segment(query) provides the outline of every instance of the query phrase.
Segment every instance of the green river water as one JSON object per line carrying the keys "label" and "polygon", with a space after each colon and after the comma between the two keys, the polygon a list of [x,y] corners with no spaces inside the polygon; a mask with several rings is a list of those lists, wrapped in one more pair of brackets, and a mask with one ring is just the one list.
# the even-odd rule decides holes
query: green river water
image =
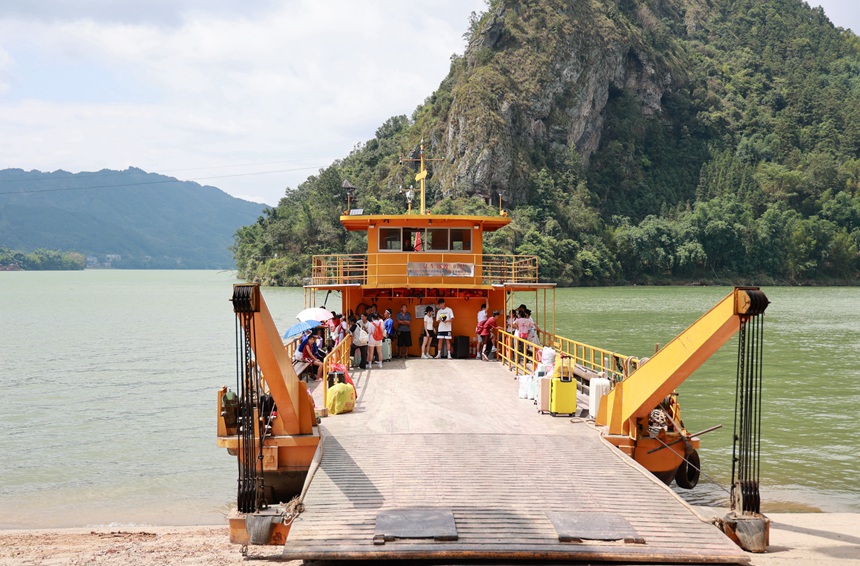
{"label": "green river water", "polygon": [[[78,272],[1,272],[0,277],[3,348],[0,352],[0,385],[4,394],[0,442],[0,528],[112,525],[220,523],[234,501],[236,461],[214,445],[215,390],[235,381],[234,324],[230,298],[233,273],[205,271],[86,271]],[[762,459],[763,511],[860,511],[857,431],[860,426],[860,288],[776,288],[764,288],[772,303],[766,313]],[[645,356],[683,330],[729,292],[729,287],[629,287],[625,288],[561,289],[556,293],[558,333],[626,354]],[[722,424],[723,428],[702,437],[701,458],[706,476],[695,490],[682,495],[692,503],[725,505],[729,483],[737,342],[731,341],[679,388],[685,423],[691,431]],[[302,289],[264,289],[265,297],[280,329],[287,328],[302,305]]]}

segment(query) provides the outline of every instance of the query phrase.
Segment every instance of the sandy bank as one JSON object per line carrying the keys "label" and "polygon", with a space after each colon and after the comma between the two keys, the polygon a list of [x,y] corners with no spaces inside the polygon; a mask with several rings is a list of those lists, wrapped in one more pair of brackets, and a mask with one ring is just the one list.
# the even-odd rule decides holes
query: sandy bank
{"label": "sandy bank", "polygon": [[[0,531],[0,565],[116,565],[141,566],[175,564],[192,565],[236,565],[249,563],[241,556],[240,547],[228,543],[228,528],[223,526],[164,527],[166,526],[59,529],[51,530]],[[257,556],[277,557],[280,553],[280,547],[253,547],[248,553]],[[286,564],[299,564],[294,561]]]}
{"label": "sandy bank", "polygon": [[[249,564],[240,553],[240,548],[228,542],[226,526],[155,527],[116,527],[110,528],[0,531],[0,564],[81,565],[119,564],[141,566],[169,564],[208,565]],[[753,566],[812,565],[860,565],[860,514],[830,513],[808,513],[804,514],[772,514],[771,543],[768,554],[750,555]],[[250,555],[276,559],[280,553],[279,547],[251,547]],[[293,561],[285,564],[295,565],[300,563]]]}

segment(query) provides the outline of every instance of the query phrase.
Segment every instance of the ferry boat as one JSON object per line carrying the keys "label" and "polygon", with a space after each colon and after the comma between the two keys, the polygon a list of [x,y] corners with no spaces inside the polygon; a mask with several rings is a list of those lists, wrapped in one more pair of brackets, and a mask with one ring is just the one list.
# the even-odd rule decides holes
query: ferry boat
{"label": "ferry boat", "polygon": [[[759,288],[739,287],[648,360],[580,343],[555,333],[555,284],[539,280],[538,256],[483,254],[483,234],[502,229],[511,222],[501,207],[497,216],[431,214],[425,207],[425,158],[422,144],[419,155],[420,207],[398,215],[365,214],[359,209],[347,210],[339,219],[347,230],[367,232],[367,253],[314,256],[310,283],[305,286],[305,307],[315,307],[332,292],[341,296],[339,312],[359,314],[373,304],[380,313],[387,309],[396,314],[404,304],[412,316],[410,359],[420,360],[423,313],[442,299],[455,313],[452,332],[461,358],[479,358],[474,340],[478,309],[501,312],[497,337],[497,358],[515,377],[529,376],[541,367],[543,346],[551,347],[556,354],[552,370],[557,379],[576,380],[580,393],[593,393],[587,408],[577,414],[592,419],[602,438],[667,484],[674,480],[680,487],[694,488],[699,478],[699,434],[691,434],[684,426],[675,388],[748,322],[763,313],[768,301]],[[312,483],[312,471],[321,458],[320,400],[325,401],[330,380],[324,380],[315,405],[307,383],[299,378],[292,362],[296,341],[283,343],[258,285],[235,285],[232,301],[237,318],[237,368],[236,391],[224,386],[218,393],[217,442],[239,461],[237,508],[230,518],[230,540],[240,544],[289,544],[290,524],[303,508],[302,497]],[[538,342],[521,338],[505,330],[505,316],[523,302],[528,305],[538,326]],[[350,368],[350,335],[326,356],[323,374],[328,375],[337,364]],[[757,478],[738,479],[738,501],[756,497]],[[468,354],[462,354],[463,337],[467,337]],[[437,555],[419,553],[410,557],[432,557]],[[437,366],[429,371],[446,371]]]}

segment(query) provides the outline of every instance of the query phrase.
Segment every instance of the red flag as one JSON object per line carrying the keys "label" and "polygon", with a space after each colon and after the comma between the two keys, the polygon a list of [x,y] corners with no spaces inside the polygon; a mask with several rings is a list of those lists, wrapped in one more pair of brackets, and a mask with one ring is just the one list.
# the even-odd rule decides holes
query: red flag
{"label": "red flag", "polygon": [[413,248],[415,252],[418,252],[422,251],[422,245],[421,232],[416,232],[415,243]]}

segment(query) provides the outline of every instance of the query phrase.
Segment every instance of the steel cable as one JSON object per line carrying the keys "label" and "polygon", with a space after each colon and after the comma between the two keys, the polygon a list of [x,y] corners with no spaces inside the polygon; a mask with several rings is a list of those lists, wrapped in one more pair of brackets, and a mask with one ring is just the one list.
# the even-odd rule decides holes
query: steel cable
{"label": "steel cable", "polygon": [[746,514],[760,514],[760,470],[762,399],[763,311],[766,304],[758,305],[754,299],[753,311],[759,311],[751,315],[742,317],[739,332],[737,376],[735,408],[735,428],[733,436],[732,477],[732,488],[731,509]]}
{"label": "steel cable", "polygon": [[[253,513],[263,507],[262,440],[263,436],[255,429],[264,425],[256,420],[259,415],[257,408],[261,395],[259,370],[253,355],[256,350],[256,334],[254,326],[253,286],[235,286],[233,300],[236,317],[236,344],[238,405],[237,409],[238,465],[237,506],[241,513]],[[259,453],[254,452],[259,437]]]}

